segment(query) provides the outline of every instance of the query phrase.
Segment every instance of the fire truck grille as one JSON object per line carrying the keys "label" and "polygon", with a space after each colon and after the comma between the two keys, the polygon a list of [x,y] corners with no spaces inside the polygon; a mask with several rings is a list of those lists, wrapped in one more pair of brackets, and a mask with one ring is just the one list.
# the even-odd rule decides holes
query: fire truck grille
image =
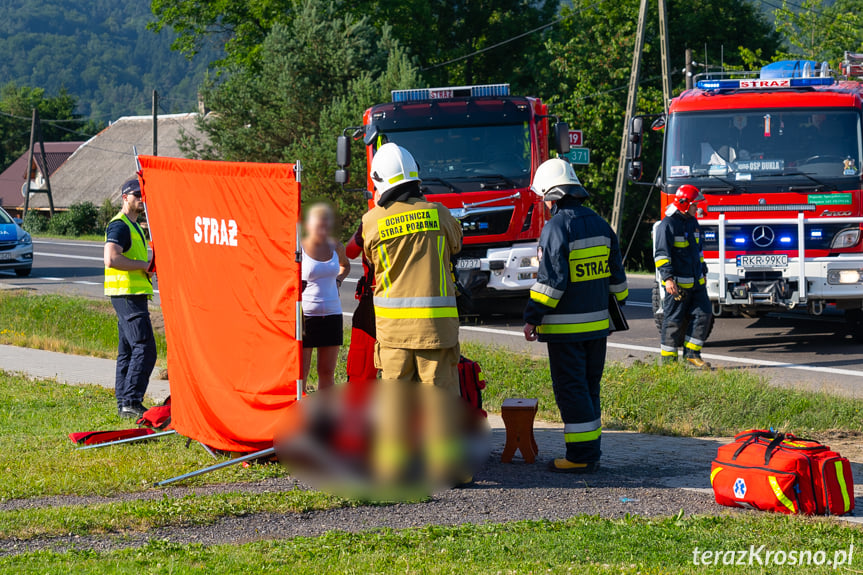
{"label": "fire truck grille", "polygon": [[461,224],[464,236],[476,236],[497,235],[506,233],[509,228],[512,219],[513,207],[507,207],[503,209],[480,209],[466,215],[459,220]]}

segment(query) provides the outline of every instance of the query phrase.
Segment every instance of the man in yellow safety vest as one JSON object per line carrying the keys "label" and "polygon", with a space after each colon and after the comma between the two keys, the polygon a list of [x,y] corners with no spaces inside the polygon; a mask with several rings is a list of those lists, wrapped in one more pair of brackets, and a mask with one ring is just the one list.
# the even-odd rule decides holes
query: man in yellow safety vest
{"label": "man in yellow safety vest", "polygon": [[153,291],[147,242],[137,219],[144,209],[140,184],[137,177],[127,180],[121,187],[122,209],[110,222],[105,232],[104,259],[105,270],[104,293],[110,298],[118,318],[119,343],[116,369],[115,392],[120,417],[138,419],[146,409],[142,403],[156,359],[157,350],[147,303],[152,297]]}

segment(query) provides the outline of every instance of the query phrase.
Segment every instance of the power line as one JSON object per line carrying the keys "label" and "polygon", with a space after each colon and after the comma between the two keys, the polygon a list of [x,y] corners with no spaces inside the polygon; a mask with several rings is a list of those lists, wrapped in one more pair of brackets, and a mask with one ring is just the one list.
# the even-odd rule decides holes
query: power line
{"label": "power line", "polygon": [[595,8],[602,4],[604,0],[599,0],[593,4],[578,9],[563,17],[559,17],[553,21],[494,44],[477,50],[471,53],[443,62],[422,68],[421,71],[426,71],[431,70],[464,60],[500,47],[525,37],[554,26],[586,10]]}
{"label": "power line", "polygon": [[[813,7],[806,7],[800,4],[797,4],[788,0],[784,0],[784,4],[802,10],[813,13],[820,16],[824,16],[826,15],[823,11],[814,9]],[[844,12],[839,14],[834,14],[828,15],[836,20],[841,21],[847,24],[856,26],[859,22],[855,19],[849,18]],[[766,0],[760,0],[760,3],[776,10],[785,10],[786,6],[779,6]]]}

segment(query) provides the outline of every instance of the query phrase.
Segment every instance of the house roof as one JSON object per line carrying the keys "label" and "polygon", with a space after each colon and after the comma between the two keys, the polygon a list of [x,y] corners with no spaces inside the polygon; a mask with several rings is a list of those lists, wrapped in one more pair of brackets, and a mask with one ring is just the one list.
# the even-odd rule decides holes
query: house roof
{"label": "house roof", "polygon": [[[21,191],[27,176],[27,161],[29,152],[25,152],[4,171],[0,175],[0,205],[7,208],[23,206],[24,200]],[[45,146],[48,176],[52,177],[56,171],[78,148],[83,142],[45,142]],[[42,159],[39,146],[37,146],[34,158],[41,172],[45,173],[46,169]]]}
{"label": "house roof", "polygon": [[[129,116],[120,118],[78,148],[51,178],[51,184],[55,208],[67,208],[74,203],[88,201],[99,206],[108,198],[118,204],[120,196],[119,189],[123,182],[134,175],[136,170],[133,154],[134,145],[140,155],[152,155],[152,116]],[[163,115],[158,117],[158,156],[185,157],[177,142],[181,133],[200,138],[202,134],[195,125],[197,113]],[[44,193],[31,196],[30,206],[44,208],[48,206],[47,197]]]}

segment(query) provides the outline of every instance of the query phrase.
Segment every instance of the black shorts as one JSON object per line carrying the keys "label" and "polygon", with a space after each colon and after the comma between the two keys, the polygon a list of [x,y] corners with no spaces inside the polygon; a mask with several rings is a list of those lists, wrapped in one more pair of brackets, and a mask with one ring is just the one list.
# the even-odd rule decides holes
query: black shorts
{"label": "black shorts", "polygon": [[309,348],[340,346],[343,344],[343,316],[339,314],[324,316],[303,316],[303,348]]}

